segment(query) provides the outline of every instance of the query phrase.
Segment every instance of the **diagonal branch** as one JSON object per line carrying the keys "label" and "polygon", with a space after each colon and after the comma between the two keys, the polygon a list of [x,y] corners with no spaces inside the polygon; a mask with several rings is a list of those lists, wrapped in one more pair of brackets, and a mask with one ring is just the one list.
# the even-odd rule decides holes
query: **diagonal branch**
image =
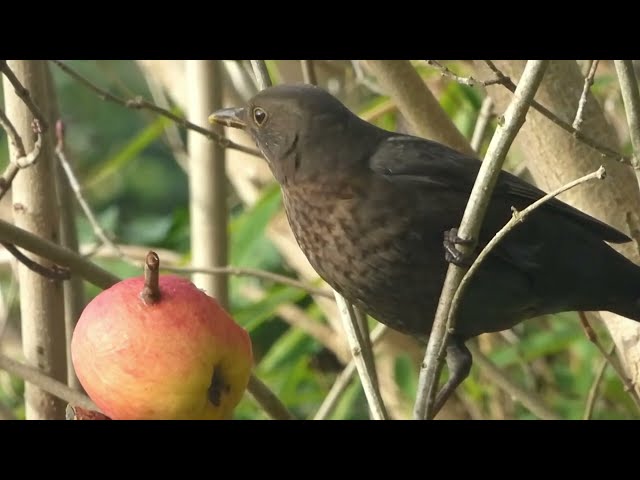
{"label": "diagonal branch", "polygon": [[256,150],[236,143],[220,135],[209,129],[197,125],[161,107],[138,96],[132,99],[124,99],[110,93],[94,84],[89,80],[61,61],[55,60],[50,60],[68,75],[97,94],[103,100],[109,101],[134,110],[145,109],[161,115],[173,121],[187,129],[195,131],[216,142],[223,148],[229,148],[241,151],[256,156],[261,157],[260,153]]}
{"label": "diagonal branch", "polygon": [[[504,115],[505,120],[503,125],[499,125],[489,147],[473,187],[458,233],[459,238],[472,240],[469,245],[461,245],[463,255],[473,250],[496,182],[506,155],[519,130],[524,123],[526,114],[543,77],[549,61],[539,60],[528,61],[512,101]],[[418,393],[414,410],[414,418],[421,419],[431,418],[435,412],[431,412],[435,398],[438,378],[445,352],[448,333],[447,328],[450,308],[456,291],[466,270],[450,263],[446,276],[420,374]]]}

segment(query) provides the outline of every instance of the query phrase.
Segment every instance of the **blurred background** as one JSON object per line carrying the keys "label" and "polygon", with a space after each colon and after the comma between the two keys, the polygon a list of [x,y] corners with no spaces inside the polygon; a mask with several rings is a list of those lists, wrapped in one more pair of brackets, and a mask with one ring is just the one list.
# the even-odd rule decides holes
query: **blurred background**
{"label": "blurred background", "polygon": [[[120,250],[103,246],[76,201],[74,213],[81,252],[122,278],[141,274],[140,261],[151,247],[159,253],[163,265],[186,266],[192,263],[190,188],[187,166],[193,133],[147,109],[130,109],[105,100],[50,63],[60,115],[66,127],[66,151],[86,198],[100,225]],[[257,374],[298,418],[313,418],[350,356],[333,300],[309,295],[306,290],[255,277],[228,275],[229,309],[236,321],[249,331],[253,342]],[[640,419],[638,410],[612,367],[602,370],[602,355],[587,338],[575,312],[530,320],[507,332],[478,337],[476,347],[516,385],[535,396],[560,419],[583,419],[587,400],[597,378],[599,391],[589,416],[598,419]],[[259,269],[292,277],[318,287],[326,287],[309,266],[291,236],[282,208],[279,190],[263,160],[236,150],[226,149],[228,265]],[[142,97],[179,115],[189,115],[193,93],[187,61],[100,61],[66,61],[68,65],[102,89],[125,99]],[[386,129],[410,132],[409,126],[365,62],[317,60],[311,64],[319,85],[337,96],[362,117]],[[501,111],[487,102],[485,88],[459,83],[424,61],[413,61],[414,67],[461,133],[470,141],[482,115],[488,122],[479,144],[479,156],[485,151]],[[382,393],[392,418],[410,418],[422,349],[409,338],[390,332],[379,342],[376,355]],[[490,371],[475,363],[471,375],[441,413],[440,418],[465,419],[530,419],[539,418],[497,383]],[[4,249],[0,250],[0,350],[13,358],[22,359],[20,313],[15,261]],[[591,90],[617,136],[620,151],[631,153],[625,114],[612,61],[601,61]],[[219,61],[217,87],[221,89],[223,106],[236,106],[258,91],[248,61]],[[365,419],[370,417],[358,379],[353,379],[328,416],[332,419]],[[4,417],[24,418],[23,381],[0,370],[0,403]],[[266,61],[274,83],[304,81],[300,61]],[[508,157],[506,168],[532,181],[522,143],[516,143]],[[237,419],[264,419],[267,415],[247,396],[236,409]],[[437,61],[459,76],[479,78],[472,61]],[[0,201],[0,218],[12,223],[11,192]],[[0,133],[0,169],[8,163],[7,137]],[[608,331],[597,320],[592,323],[607,349],[611,342]],[[243,132],[225,132],[233,141],[254,147]],[[86,302],[100,290],[85,282]],[[577,61],[585,76],[591,61]],[[210,128],[201,117],[192,122]]]}

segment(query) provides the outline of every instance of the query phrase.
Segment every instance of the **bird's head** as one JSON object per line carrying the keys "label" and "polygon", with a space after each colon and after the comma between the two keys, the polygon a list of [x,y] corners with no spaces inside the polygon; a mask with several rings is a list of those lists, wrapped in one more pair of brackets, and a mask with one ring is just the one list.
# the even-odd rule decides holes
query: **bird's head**
{"label": "bird's head", "polygon": [[258,93],[242,107],[222,109],[213,113],[209,118],[210,122],[245,130],[251,136],[266,159],[276,179],[283,185],[300,178],[308,179],[314,175],[332,172],[345,172],[366,157],[366,153],[378,137],[378,129],[363,121],[349,110],[337,99],[321,88],[302,84],[289,85],[285,84],[268,88]]}

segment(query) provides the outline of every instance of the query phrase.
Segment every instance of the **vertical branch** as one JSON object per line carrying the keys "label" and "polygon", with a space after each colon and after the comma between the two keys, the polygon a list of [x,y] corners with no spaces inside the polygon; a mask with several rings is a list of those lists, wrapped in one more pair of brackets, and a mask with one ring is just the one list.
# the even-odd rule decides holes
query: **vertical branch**
{"label": "vertical branch", "polygon": [[[459,245],[463,254],[469,254],[474,249],[493,190],[507,153],[520,128],[524,123],[525,117],[546,69],[548,61],[533,60],[528,61],[511,103],[504,114],[504,124],[499,126],[491,142],[475,182],[458,231],[458,237],[472,241],[468,245]],[[463,268],[450,264],[446,276],[420,374],[417,399],[414,410],[414,417],[420,419],[429,418],[438,383],[438,379],[446,347],[448,330],[454,328],[453,319],[449,319],[449,312],[454,295],[465,273]]]}
{"label": "vertical branch", "polygon": [[251,60],[251,65],[258,84],[260,89],[264,89],[272,86],[272,82],[265,62],[264,60]]}
{"label": "vertical branch", "polygon": [[[188,136],[190,197],[191,239],[191,249],[194,264],[205,267],[219,267],[227,264],[227,182],[225,168],[225,151],[217,143],[209,141],[206,137],[190,131]],[[188,60],[186,66],[188,93],[188,112],[190,121],[199,124],[206,124],[209,113],[222,107],[222,87],[220,62],[211,60]],[[226,308],[228,304],[228,281],[226,275],[213,275],[193,274],[194,283],[212,295]],[[217,129],[221,127],[209,127]]]}
{"label": "vertical branch", "polygon": [[[28,363],[60,381],[66,382],[66,359],[63,290],[62,281],[43,278],[21,264],[18,268],[20,290],[21,322],[24,354]],[[36,164],[18,174],[13,184],[13,209],[16,226],[23,228],[43,238],[57,243],[59,239],[59,216],[56,208],[55,173],[53,162],[54,147],[51,135],[43,137],[41,154]],[[24,61],[7,61],[15,76],[29,93],[33,101],[47,117],[52,108],[47,87],[46,62],[36,60]],[[64,402],[28,383],[25,387],[26,415],[27,419],[65,419]],[[23,140],[26,150],[32,150],[34,143],[34,135],[32,129],[33,114],[15,92],[8,80],[4,78],[5,105],[7,114],[12,120]],[[51,262],[40,257],[37,262],[51,267]]]}
{"label": "vertical branch", "polygon": [[[82,277],[76,274],[72,273],[70,280],[63,283],[64,295],[64,308],[67,366],[67,382],[70,388],[82,391],[82,387],[75,373],[71,359],[70,345],[75,326],[85,305],[85,295]],[[71,187],[59,161],[54,161],[57,206],[60,216],[60,245],[76,252],[80,251],[75,220],[75,206]],[[56,129],[52,128],[47,131],[47,136],[56,137],[56,142],[62,142],[56,147],[64,149],[64,132],[59,132],[56,123],[60,117],[51,70],[47,66],[46,71],[46,78],[47,96],[51,102],[51,110],[48,119],[49,125],[56,125]]]}
{"label": "vertical branch", "polygon": [[303,77],[304,82],[313,85],[317,85],[317,78],[314,67],[313,60],[300,60]]}
{"label": "vertical branch", "polygon": [[634,171],[639,184],[640,184],[640,95],[638,89],[638,85],[632,62],[631,60],[615,60],[615,66],[619,81],[621,93],[625,109],[633,151],[633,155],[631,160]]}

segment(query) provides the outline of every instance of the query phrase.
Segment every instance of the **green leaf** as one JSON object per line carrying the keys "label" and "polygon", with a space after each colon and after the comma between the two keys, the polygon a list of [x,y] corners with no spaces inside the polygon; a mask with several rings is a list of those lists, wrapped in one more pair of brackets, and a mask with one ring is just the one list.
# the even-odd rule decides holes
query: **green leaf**
{"label": "green leaf", "polygon": [[263,299],[248,306],[235,311],[233,315],[235,320],[247,330],[250,332],[254,330],[265,321],[274,316],[274,312],[280,304],[299,301],[307,295],[306,292],[296,288],[281,286],[274,286],[268,292],[267,296]]}
{"label": "green leaf", "polygon": [[254,249],[263,239],[264,231],[269,222],[279,210],[281,206],[281,197],[279,185],[275,184],[268,188],[258,202],[250,209],[240,215],[231,222],[230,227],[231,242],[230,255],[232,265],[254,266],[256,253]]}
{"label": "green leaf", "polygon": [[269,372],[277,369],[281,367],[286,368],[298,357],[303,355],[311,350],[315,342],[304,331],[292,327],[275,342],[261,361],[258,367],[261,372]]}

